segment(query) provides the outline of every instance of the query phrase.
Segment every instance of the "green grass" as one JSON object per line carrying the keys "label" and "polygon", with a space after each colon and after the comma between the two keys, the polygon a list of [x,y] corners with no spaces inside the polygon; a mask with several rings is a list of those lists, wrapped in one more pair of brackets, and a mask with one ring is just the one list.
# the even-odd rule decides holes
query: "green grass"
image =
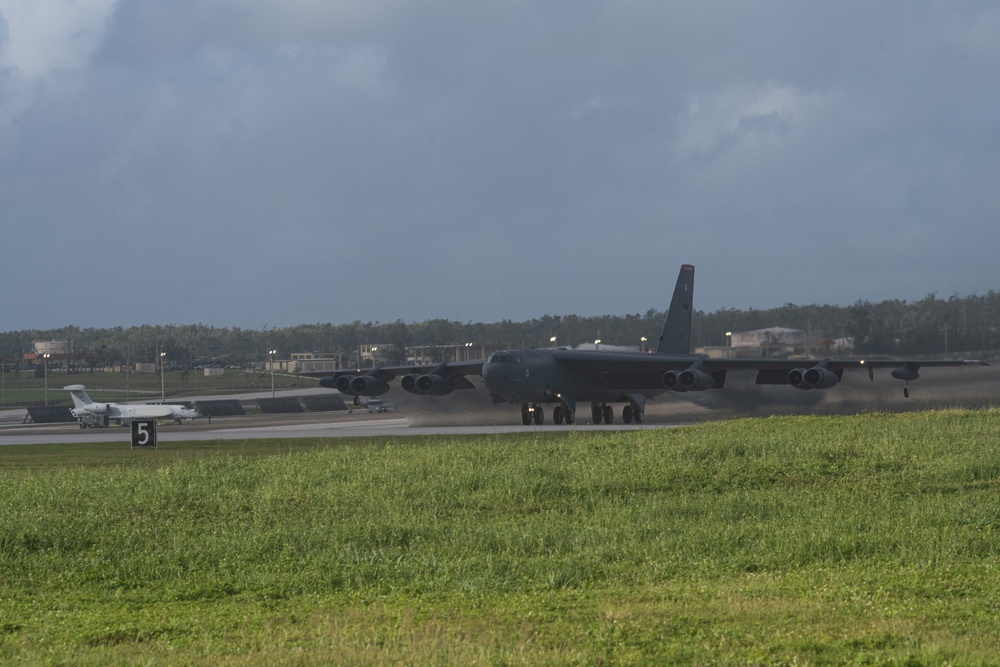
{"label": "green grass", "polygon": [[[72,384],[84,384],[92,398],[101,401],[121,401],[147,398],[159,400],[161,388],[159,373],[132,373],[128,375],[126,391],[126,377],[124,373],[86,372],[69,374],[64,372],[50,372],[48,376],[48,397],[50,405],[71,404],[71,399],[63,387]],[[271,380],[269,373],[227,369],[222,375],[205,376],[201,370],[192,370],[185,376],[178,372],[167,370],[162,388],[168,397],[178,398],[208,394],[270,390]],[[13,374],[8,370],[4,378],[3,395],[0,399],[0,406],[19,406],[31,403],[43,403],[45,396],[45,378],[35,378],[32,373]],[[275,374],[275,389],[284,389],[292,385],[303,388],[318,386],[318,379],[314,378]]]}
{"label": "green grass", "polygon": [[165,444],[158,451],[132,451],[122,444],[0,448],[0,662],[27,664],[623,664],[998,664],[1000,601],[1000,410],[746,420],[654,431],[370,440],[313,440]]}

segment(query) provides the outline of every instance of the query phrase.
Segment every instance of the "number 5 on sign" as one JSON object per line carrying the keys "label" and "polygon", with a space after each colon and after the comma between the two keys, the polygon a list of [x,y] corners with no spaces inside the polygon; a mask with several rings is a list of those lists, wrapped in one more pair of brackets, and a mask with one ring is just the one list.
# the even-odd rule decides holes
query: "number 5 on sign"
{"label": "number 5 on sign", "polygon": [[156,420],[133,420],[131,423],[131,443],[132,449],[139,448],[157,448],[156,424]]}

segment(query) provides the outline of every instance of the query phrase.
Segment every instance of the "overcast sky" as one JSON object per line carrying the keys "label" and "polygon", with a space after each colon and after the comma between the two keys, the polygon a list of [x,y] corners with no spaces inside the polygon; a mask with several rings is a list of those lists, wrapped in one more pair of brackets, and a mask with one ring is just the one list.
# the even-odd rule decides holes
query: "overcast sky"
{"label": "overcast sky", "polygon": [[512,0],[0,0],[0,331],[77,325],[87,327],[199,323],[260,329],[316,322],[528,319],[544,315],[630,314],[665,308],[680,263],[697,265],[696,309],[749,308],[977,294],[1000,288],[1000,3],[978,1]]}

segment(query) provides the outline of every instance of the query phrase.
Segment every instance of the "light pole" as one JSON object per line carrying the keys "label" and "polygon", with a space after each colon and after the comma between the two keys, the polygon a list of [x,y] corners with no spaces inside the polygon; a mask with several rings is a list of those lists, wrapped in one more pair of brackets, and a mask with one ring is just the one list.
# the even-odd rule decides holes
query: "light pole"
{"label": "light pole", "polygon": [[732,332],[727,330],[725,334],[726,338],[726,358],[731,358],[731,350]]}
{"label": "light pole", "polygon": [[278,350],[269,350],[270,360],[271,389],[272,399],[275,398],[274,372],[274,356]]}
{"label": "light pole", "polygon": [[376,353],[378,348],[377,346],[373,346],[371,347],[372,359],[372,368],[376,368]]}
{"label": "light pole", "polygon": [[598,350],[601,342],[601,339],[596,339],[595,342],[595,350]]}
{"label": "light pole", "polygon": [[552,348],[556,348],[557,336],[551,336],[549,341]]}
{"label": "light pole", "polygon": [[48,406],[48,384],[47,375],[48,361],[50,357],[50,353],[43,353],[44,375],[44,397],[45,405]]}
{"label": "light pole", "polygon": [[640,339],[640,346],[639,351],[644,353],[645,349],[645,344],[648,340],[647,337],[643,336]]}
{"label": "light pole", "polygon": [[161,403],[165,403],[165,380],[164,365],[166,353],[165,351],[159,353],[160,358],[160,362],[161,370],[160,368],[161,382]]}

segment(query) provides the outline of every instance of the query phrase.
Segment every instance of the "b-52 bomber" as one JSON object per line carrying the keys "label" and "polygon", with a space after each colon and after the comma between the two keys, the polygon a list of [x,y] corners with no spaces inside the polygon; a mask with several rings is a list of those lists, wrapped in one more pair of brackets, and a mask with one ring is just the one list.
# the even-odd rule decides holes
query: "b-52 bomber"
{"label": "b-52 bomber", "polygon": [[610,351],[557,349],[513,349],[496,352],[487,359],[429,365],[379,366],[370,369],[344,370],[320,379],[320,385],[350,396],[377,396],[390,391],[389,382],[401,375],[401,389],[417,395],[443,396],[457,390],[476,388],[467,376],[479,376],[494,403],[519,403],[523,425],[543,424],[545,404],[554,404],[551,417],[556,424],[576,422],[578,403],[589,401],[594,424],[614,422],[612,403],[624,403],[620,416],[625,424],[643,422],[647,400],[667,392],[696,392],[723,388],[729,371],[755,371],[757,385],[788,385],[801,390],[829,389],[840,381],[845,370],[867,369],[871,380],[875,369],[890,368],[892,377],[904,381],[904,396],[909,397],[909,382],[917,379],[921,368],[990,364],[980,360],[755,359],[717,359],[690,352],[693,305],[694,265],[682,265],[655,351],[628,353]]}

